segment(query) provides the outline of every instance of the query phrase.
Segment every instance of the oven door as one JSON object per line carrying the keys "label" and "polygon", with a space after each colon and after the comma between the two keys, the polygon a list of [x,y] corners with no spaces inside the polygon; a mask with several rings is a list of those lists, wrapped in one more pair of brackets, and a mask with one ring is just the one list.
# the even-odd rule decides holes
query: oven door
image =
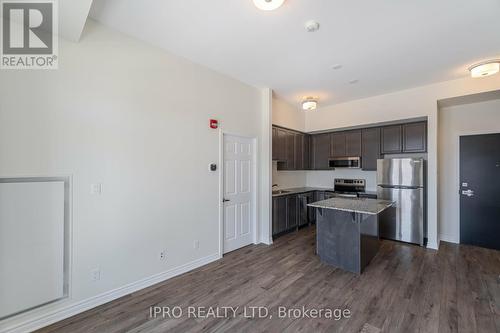
{"label": "oven door", "polygon": [[334,158],[329,160],[329,167],[332,168],[361,168],[361,158],[359,157],[346,157],[342,158]]}

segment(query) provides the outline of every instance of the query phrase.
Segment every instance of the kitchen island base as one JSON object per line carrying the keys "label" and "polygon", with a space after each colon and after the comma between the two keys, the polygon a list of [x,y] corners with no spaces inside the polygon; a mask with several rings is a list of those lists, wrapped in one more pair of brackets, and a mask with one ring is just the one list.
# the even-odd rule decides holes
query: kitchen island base
{"label": "kitchen island base", "polygon": [[317,252],[322,262],[355,273],[360,274],[363,270],[377,253],[380,246],[379,234],[378,215],[372,215],[329,209],[317,208],[317,232],[316,236],[317,240]]}

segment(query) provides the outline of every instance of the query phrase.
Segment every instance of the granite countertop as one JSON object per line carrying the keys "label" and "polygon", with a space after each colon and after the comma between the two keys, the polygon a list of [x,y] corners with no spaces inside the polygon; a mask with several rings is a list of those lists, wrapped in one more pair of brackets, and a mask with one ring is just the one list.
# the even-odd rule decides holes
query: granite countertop
{"label": "granite countertop", "polygon": [[395,202],[384,200],[373,199],[363,198],[333,198],[313,203],[307,206],[311,207],[329,209],[350,212],[373,215],[377,215],[388,208],[394,205]]}
{"label": "granite countertop", "polygon": [[335,190],[332,188],[312,187],[299,187],[297,188],[293,188],[281,189],[282,191],[286,191],[286,193],[273,194],[272,196],[274,197],[290,195],[304,193],[316,191],[328,191],[332,192]]}
{"label": "granite countertop", "polygon": [[[304,193],[317,191],[321,191],[334,192],[334,188],[318,187],[299,187],[295,188],[289,188],[281,189],[279,190],[286,191],[286,193],[272,194],[272,197],[276,197],[290,195]],[[377,192],[375,191],[366,191],[364,192],[360,192],[360,194],[371,195],[377,196]]]}

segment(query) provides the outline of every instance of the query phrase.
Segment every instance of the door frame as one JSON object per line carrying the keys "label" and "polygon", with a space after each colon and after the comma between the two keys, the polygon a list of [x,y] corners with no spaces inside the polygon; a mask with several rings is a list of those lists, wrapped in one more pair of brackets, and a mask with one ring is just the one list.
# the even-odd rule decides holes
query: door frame
{"label": "door frame", "polygon": [[258,227],[257,218],[258,208],[257,210],[258,188],[258,173],[257,169],[258,163],[257,159],[258,155],[257,153],[258,139],[254,137],[237,134],[220,129],[219,132],[219,249],[218,253],[220,259],[224,254],[224,206],[223,202],[224,192],[224,136],[233,136],[252,140],[252,160],[253,176],[252,189],[253,193],[252,197],[253,201],[251,211],[252,209],[253,216],[251,221],[252,225],[251,227],[253,232],[253,244],[257,244]]}
{"label": "door frame", "polygon": [[500,134],[500,130],[470,130],[468,131],[464,131],[457,134],[456,139],[457,144],[456,153],[457,159],[456,164],[457,180],[456,187],[456,191],[454,191],[456,206],[456,213],[458,218],[458,222],[457,243],[461,244],[461,210],[460,193],[461,183],[460,174],[461,176],[460,170],[461,172],[460,165],[460,138],[467,136],[483,135],[496,134]]}

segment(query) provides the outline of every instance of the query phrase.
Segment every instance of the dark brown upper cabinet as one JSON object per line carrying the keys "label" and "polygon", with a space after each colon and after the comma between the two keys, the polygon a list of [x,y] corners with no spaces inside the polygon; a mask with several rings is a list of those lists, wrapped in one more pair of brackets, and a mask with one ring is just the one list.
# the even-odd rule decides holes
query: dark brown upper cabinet
{"label": "dark brown upper cabinet", "polygon": [[272,127],[272,160],[278,160],[278,130],[276,127]]}
{"label": "dark brown upper cabinet", "polygon": [[329,170],[329,161],[331,149],[330,147],[331,143],[331,137],[330,133],[324,133],[320,134],[315,134],[311,136],[311,163],[310,167],[315,170]]}
{"label": "dark brown upper cabinet", "polygon": [[344,132],[340,132],[336,133],[332,133],[331,136],[331,151],[330,156],[334,158],[341,157],[346,157],[346,133]]}
{"label": "dark brown upper cabinet", "polygon": [[305,140],[305,134],[297,133],[295,135],[295,169],[298,170],[303,170],[305,169],[304,160]]}
{"label": "dark brown upper cabinet", "polygon": [[346,157],[357,157],[361,156],[362,150],[362,142],[361,131],[350,131],[346,132]]}
{"label": "dark brown upper cabinet", "polygon": [[331,157],[337,158],[340,157],[356,157],[361,156],[361,131],[358,130],[354,131],[349,131],[332,133],[331,138]]}
{"label": "dark brown upper cabinet", "polygon": [[427,121],[410,123],[373,128],[316,134],[307,134],[275,126],[272,129],[272,159],[278,162],[278,170],[329,170],[329,158],[356,157],[361,156],[362,170],[376,170],[376,161],[384,154],[415,153],[427,152]]}
{"label": "dark brown upper cabinet", "polygon": [[306,170],[310,170],[311,168],[311,135],[307,134],[305,134],[304,143],[304,156],[303,154],[304,168]]}
{"label": "dark brown upper cabinet", "polygon": [[387,154],[402,153],[402,125],[394,125],[392,126],[382,127],[381,138],[381,142],[382,154]]}
{"label": "dark brown upper cabinet", "polygon": [[287,136],[287,132],[286,130],[281,128],[277,128],[277,151],[276,158],[278,161],[282,161],[285,162],[286,160],[286,150]]}
{"label": "dark brown upper cabinet", "polygon": [[310,139],[311,135],[291,130],[286,129],[273,125],[272,130],[273,139],[272,148],[272,159],[278,162],[278,170],[305,170],[310,169]]}
{"label": "dark brown upper cabinet", "polygon": [[403,152],[427,152],[427,122],[420,122],[418,123],[412,123],[403,125]]}
{"label": "dark brown upper cabinet", "polygon": [[286,137],[285,150],[285,168],[288,170],[295,170],[295,133],[290,131],[287,131]]}
{"label": "dark brown upper cabinet", "polygon": [[361,130],[362,142],[362,151],[361,158],[362,169],[366,171],[377,171],[377,159],[381,158],[380,139],[380,128],[369,128]]}

